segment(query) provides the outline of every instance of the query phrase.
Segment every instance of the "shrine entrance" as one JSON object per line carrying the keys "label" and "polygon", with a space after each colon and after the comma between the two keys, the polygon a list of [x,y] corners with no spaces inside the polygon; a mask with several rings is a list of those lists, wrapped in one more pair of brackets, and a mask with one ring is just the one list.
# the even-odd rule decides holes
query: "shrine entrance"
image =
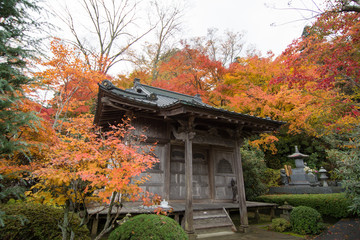
{"label": "shrine entrance", "polygon": [[[213,148],[209,150],[199,147],[194,147],[193,152],[193,200],[233,201],[233,190],[231,184],[232,180],[236,181],[236,179],[233,164],[234,155],[232,151]],[[185,152],[183,146],[172,146],[171,150],[170,165],[170,200],[185,200]],[[209,152],[213,152],[212,158],[209,157]]]}
{"label": "shrine entrance", "polygon": [[[209,162],[207,150],[198,148],[194,148],[193,151],[193,199],[210,199],[209,168]],[[185,198],[185,151],[183,146],[172,146],[171,152],[170,163],[170,200],[184,200]]]}

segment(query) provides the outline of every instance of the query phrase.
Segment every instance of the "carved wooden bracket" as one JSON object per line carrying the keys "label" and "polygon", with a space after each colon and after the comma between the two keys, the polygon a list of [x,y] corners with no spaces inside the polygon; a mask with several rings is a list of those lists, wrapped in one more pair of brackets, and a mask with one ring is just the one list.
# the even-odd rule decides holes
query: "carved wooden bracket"
{"label": "carved wooden bracket", "polygon": [[195,118],[194,116],[190,116],[188,121],[178,120],[178,121],[180,124],[180,126],[177,131],[174,126],[170,127],[172,128],[172,132],[176,139],[179,140],[185,141],[188,136],[189,140],[193,140],[196,134],[194,128],[194,122]]}

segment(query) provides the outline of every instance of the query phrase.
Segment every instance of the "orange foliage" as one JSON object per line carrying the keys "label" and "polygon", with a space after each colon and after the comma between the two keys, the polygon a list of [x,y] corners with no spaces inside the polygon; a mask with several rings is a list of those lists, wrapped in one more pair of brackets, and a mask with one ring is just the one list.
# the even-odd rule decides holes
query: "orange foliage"
{"label": "orange foliage", "polygon": [[219,61],[212,61],[198,50],[192,49],[186,45],[183,49],[172,56],[169,61],[161,64],[159,71],[158,79],[151,84],[154,86],[190,95],[200,94],[207,101],[209,92],[216,87],[221,80],[224,73],[225,73],[225,69]]}
{"label": "orange foliage", "polygon": [[92,70],[90,66],[85,61],[80,58],[80,53],[75,49],[65,44],[59,39],[55,38],[51,43],[51,47],[50,49],[53,55],[50,60],[43,60],[39,62],[46,70],[36,73],[36,76],[40,78],[39,88],[44,90],[49,89],[54,92],[54,97],[50,100],[50,104],[55,112],[54,116],[55,126],[60,117],[69,116],[75,116],[79,114],[89,112],[91,101],[97,95],[98,83],[110,77],[100,72]]}
{"label": "orange foliage", "polygon": [[34,187],[38,190],[33,196],[46,202],[51,202],[63,205],[65,200],[69,200],[82,202],[88,196],[92,196],[87,200],[93,200],[97,198],[105,202],[109,203],[110,199],[114,192],[121,194],[121,200],[138,199],[142,190],[138,185],[147,180],[147,176],[140,176],[140,174],[150,167],[158,160],[151,155],[152,149],[142,146],[138,143],[132,141],[132,135],[133,127],[130,126],[128,121],[117,126],[113,126],[111,131],[104,132],[92,125],[93,117],[91,115],[80,118],[71,119],[66,123],[64,123],[64,131],[57,136],[61,139],[50,150],[48,156],[48,161],[38,170],[33,173],[39,179],[39,183]]}
{"label": "orange foliage", "polygon": [[17,106],[19,111],[26,112],[36,112],[39,118],[37,128],[33,129],[25,125],[19,129],[19,134],[20,136],[19,141],[26,143],[26,149],[16,152],[10,157],[2,158],[0,162],[0,173],[11,178],[16,178],[29,177],[30,173],[36,170],[44,163],[46,155],[48,154],[49,147],[56,143],[58,139],[57,138],[55,132],[52,127],[51,121],[49,121],[49,114],[41,105],[27,98],[24,98],[21,105]]}

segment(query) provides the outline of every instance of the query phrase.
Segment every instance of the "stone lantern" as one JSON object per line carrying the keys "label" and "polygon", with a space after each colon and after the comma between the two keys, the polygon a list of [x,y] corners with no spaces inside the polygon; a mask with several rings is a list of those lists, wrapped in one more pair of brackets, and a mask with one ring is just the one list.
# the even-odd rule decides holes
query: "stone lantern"
{"label": "stone lantern", "polygon": [[326,175],[327,172],[326,169],[325,170],[322,166],[319,171],[320,175],[319,179],[320,179],[321,182],[323,187],[328,187],[327,181],[328,177]]}
{"label": "stone lantern", "polygon": [[306,158],[310,156],[300,153],[297,146],[295,146],[295,152],[287,157],[290,157],[288,158],[295,159],[295,163],[296,167],[295,169],[292,169],[292,173],[290,177],[291,179],[290,185],[306,186],[310,186],[310,182],[307,180],[306,173],[304,169],[305,165],[304,164],[303,158]]}
{"label": "stone lantern", "polygon": [[284,205],[278,207],[278,209],[281,209],[282,210],[282,214],[281,212],[280,217],[285,219],[289,221],[290,221],[290,213],[293,208],[291,205],[289,205],[285,200]]}

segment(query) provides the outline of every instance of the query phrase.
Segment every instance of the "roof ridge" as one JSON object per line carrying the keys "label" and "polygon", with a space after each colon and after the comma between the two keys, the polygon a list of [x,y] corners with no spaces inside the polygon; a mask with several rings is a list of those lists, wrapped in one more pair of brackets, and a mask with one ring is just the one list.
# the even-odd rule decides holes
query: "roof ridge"
{"label": "roof ridge", "polygon": [[[191,98],[195,98],[195,96],[193,96],[186,94],[181,93],[169,90],[156,87],[140,83],[138,83],[137,86],[145,86],[151,88],[156,89],[160,91],[168,92],[178,95],[186,96]],[[161,95],[167,97],[169,96],[166,95]]]}

